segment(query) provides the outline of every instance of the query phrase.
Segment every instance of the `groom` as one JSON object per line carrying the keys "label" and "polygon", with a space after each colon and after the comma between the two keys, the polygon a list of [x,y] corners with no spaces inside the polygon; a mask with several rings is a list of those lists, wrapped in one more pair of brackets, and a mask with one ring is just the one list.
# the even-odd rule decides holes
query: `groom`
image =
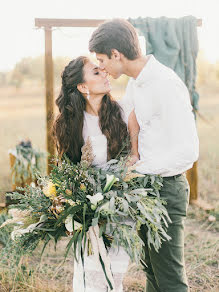
{"label": "groom", "polygon": [[127,117],[129,131],[132,143],[132,161],[136,162],[139,158],[141,163],[137,166],[137,170],[144,174],[157,174],[163,176],[163,186],[160,193],[162,198],[167,201],[167,209],[172,222],[168,228],[168,233],[171,237],[170,241],[163,242],[158,254],[153,248],[149,249],[147,245],[147,228],[143,225],[140,231],[140,235],[145,244],[144,257],[143,261],[147,277],[146,292],[184,292],[189,291],[185,270],[184,255],[184,227],[183,222],[185,218],[189,199],[189,186],[184,174],[198,158],[199,146],[196,128],[188,91],[181,79],[170,69],[157,61],[153,55],[142,55],[137,34],[133,26],[127,21],[118,19],[106,22],[99,26],[93,33],[89,42],[89,50],[96,53],[100,68],[106,71],[115,79],[126,73],[130,78],[124,98],[124,110]]}

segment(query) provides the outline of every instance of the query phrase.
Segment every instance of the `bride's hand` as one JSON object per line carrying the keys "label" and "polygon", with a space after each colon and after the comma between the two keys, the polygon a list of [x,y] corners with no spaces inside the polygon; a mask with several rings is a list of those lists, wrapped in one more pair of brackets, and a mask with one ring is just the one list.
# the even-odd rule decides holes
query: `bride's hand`
{"label": "bride's hand", "polygon": [[131,155],[128,160],[126,164],[127,167],[129,167],[133,165],[138,161],[139,161],[139,156],[137,155]]}

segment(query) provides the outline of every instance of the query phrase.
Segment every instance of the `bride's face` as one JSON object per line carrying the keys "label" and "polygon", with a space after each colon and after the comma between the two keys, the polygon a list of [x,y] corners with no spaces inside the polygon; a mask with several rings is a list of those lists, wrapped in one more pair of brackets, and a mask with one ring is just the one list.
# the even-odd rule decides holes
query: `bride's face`
{"label": "bride's face", "polygon": [[84,67],[84,74],[85,84],[88,89],[90,94],[96,95],[109,93],[111,89],[110,84],[110,83],[107,77],[107,73],[101,70],[100,69],[98,66],[90,61],[86,63]]}

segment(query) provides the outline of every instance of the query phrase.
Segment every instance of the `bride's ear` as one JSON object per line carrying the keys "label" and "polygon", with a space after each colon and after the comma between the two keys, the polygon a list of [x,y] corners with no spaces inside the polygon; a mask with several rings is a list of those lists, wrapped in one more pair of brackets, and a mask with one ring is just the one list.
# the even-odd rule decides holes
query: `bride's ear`
{"label": "bride's ear", "polygon": [[83,94],[86,94],[88,91],[88,87],[83,83],[77,85],[77,89]]}

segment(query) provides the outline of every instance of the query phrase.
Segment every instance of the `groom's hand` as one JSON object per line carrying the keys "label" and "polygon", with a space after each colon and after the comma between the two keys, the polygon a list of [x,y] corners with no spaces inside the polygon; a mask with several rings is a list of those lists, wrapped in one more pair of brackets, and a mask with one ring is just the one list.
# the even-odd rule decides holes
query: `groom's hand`
{"label": "groom's hand", "polygon": [[127,167],[129,167],[133,165],[138,161],[139,161],[139,156],[137,155],[131,155],[130,158],[129,158],[127,163],[126,164]]}
{"label": "groom's hand", "polygon": [[138,136],[140,128],[136,117],[134,109],[130,114],[128,120],[128,127],[130,136],[131,144],[131,153],[130,158],[127,163],[127,165],[128,167],[133,165],[139,160],[138,147]]}

